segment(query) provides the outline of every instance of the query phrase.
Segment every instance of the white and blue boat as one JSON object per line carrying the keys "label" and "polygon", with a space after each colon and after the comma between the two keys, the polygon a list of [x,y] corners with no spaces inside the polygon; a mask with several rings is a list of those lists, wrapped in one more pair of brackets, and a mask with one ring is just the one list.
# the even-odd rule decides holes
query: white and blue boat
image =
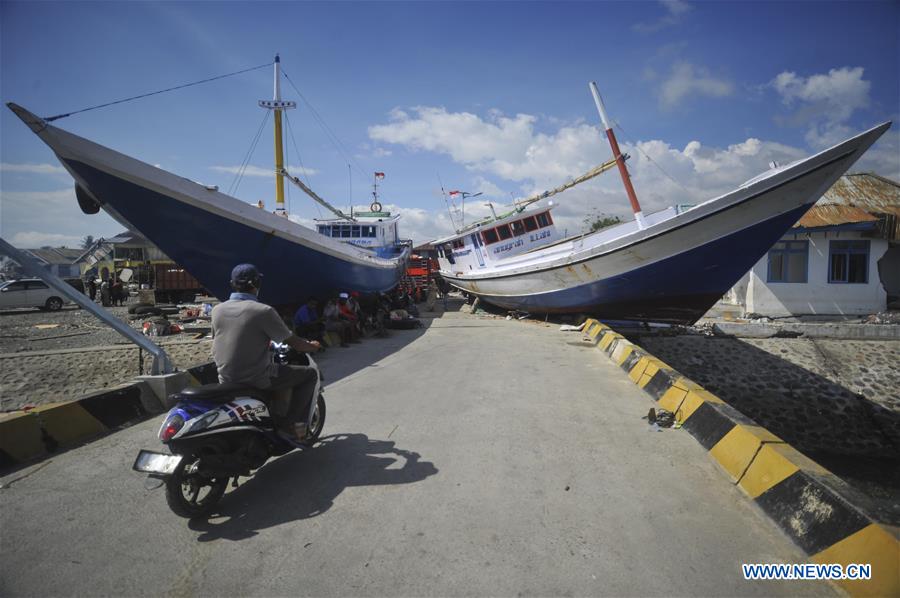
{"label": "white and blue boat", "polygon": [[[438,249],[441,275],[453,286],[502,308],[533,313],[586,313],[605,320],[629,320],[692,324],[702,317],[814,204],[891,125],[888,121],[808,158],[773,168],[723,195],[686,209],[678,206],[645,216],[641,211],[625,167],[625,157],[620,151],[595,84],[591,87],[619,170],[635,214],[635,220],[580,236],[561,239],[553,223],[552,207],[525,209],[559,191],[547,192],[518,204],[510,213],[481,221],[434,242]],[[605,170],[609,163],[580,178],[586,180]]]}
{"label": "white and blue boat", "polygon": [[[8,107],[46,143],[75,180],[76,196],[82,211],[93,214],[102,209],[127,228],[141,233],[201,282],[213,295],[224,301],[231,292],[229,281],[231,269],[238,263],[254,263],[266,276],[259,298],[272,306],[296,304],[311,296],[327,296],[340,291],[378,292],[394,288],[404,272],[412,244],[398,239],[397,218],[381,212],[366,218],[349,217],[330,206],[284,169],[281,150],[281,111],[294,107],[294,102],[281,100],[279,80],[280,61],[275,57],[275,99],[260,101],[260,106],[273,111],[275,118],[276,168],[276,209],[273,213],[220,192],[217,187],[203,185],[115,151],[54,126],[20,106],[9,102]],[[285,177],[335,213],[347,226],[366,228],[368,244],[356,243],[352,228],[348,237],[321,234],[285,218],[283,184]]]}

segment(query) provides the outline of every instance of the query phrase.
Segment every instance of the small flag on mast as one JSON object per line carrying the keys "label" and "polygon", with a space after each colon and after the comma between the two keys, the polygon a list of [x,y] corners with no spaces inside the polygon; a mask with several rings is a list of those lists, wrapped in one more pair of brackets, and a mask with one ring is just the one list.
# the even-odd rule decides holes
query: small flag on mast
{"label": "small flag on mast", "polygon": [[381,180],[379,179],[383,179],[385,176],[386,175],[382,172],[375,172],[375,178]]}
{"label": "small flag on mast", "polygon": [[449,192],[449,195],[452,197],[460,194],[460,191],[456,190],[453,190]]}

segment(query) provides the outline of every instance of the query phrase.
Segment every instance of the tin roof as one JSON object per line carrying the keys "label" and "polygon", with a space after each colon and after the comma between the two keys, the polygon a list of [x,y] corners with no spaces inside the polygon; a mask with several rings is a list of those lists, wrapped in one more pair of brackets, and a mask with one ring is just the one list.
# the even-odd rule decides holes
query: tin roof
{"label": "tin roof", "polygon": [[75,263],[83,252],[83,249],[59,248],[48,248],[44,249],[30,249],[25,251],[47,264],[68,265]]}
{"label": "tin roof", "polygon": [[845,224],[878,221],[881,213],[900,217],[900,183],[872,173],[844,174],[796,224],[794,228],[812,228]]}
{"label": "tin roof", "polygon": [[108,243],[113,244],[151,245],[150,241],[144,236],[137,232],[129,230],[125,230],[114,237],[104,240]]}

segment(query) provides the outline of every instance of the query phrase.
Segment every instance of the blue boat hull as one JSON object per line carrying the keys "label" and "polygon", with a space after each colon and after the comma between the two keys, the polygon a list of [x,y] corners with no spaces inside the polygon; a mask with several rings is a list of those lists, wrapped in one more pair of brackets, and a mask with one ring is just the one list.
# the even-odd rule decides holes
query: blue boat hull
{"label": "blue boat hull", "polygon": [[63,162],[102,204],[108,210],[149,239],[167,255],[193,275],[204,287],[221,300],[227,299],[231,291],[229,284],[231,268],[240,263],[254,263],[264,275],[260,299],[270,305],[285,305],[303,302],[308,296],[326,297],[344,291],[376,292],[388,290],[396,285],[403,271],[404,264],[401,259],[395,268],[377,268],[349,262],[236,221],[187,204],[176,199],[109,174],[76,160],[68,159]]}

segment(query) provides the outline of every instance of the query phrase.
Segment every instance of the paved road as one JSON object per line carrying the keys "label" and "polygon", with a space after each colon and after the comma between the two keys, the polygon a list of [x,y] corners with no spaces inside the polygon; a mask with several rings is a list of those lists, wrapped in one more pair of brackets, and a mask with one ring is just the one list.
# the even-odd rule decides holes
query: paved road
{"label": "paved road", "polygon": [[833,594],[829,585],[791,582],[744,582],[739,571],[741,562],[802,562],[804,556],[728,482],[690,436],[680,431],[650,432],[642,418],[652,402],[598,351],[582,346],[577,335],[538,323],[487,319],[450,312],[424,330],[403,332],[323,355],[328,411],[324,441],[312,451],[292,453],[270,463],[224,499],[220,515],[199,523],[176,518],[168,510],[161,490],[147,491],[130,466],[138,447],[155,448],[156,419],[13,473],[0,480],[2,595],[324,595],[705,595]]}

